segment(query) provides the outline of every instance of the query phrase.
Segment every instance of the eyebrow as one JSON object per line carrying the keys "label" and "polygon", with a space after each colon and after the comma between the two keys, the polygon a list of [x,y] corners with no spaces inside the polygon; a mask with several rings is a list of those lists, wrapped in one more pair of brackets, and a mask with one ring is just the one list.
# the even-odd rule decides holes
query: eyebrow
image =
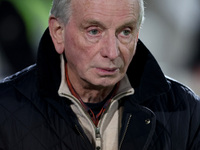
{"label": "eyebrow", "polygon": [[106,25],[103,23],[97,20],[94,20],[90,19],[88,20],[84,20],[81,24],[81,26],[93,25],[97,25],[103,28],[106,28]]}
{"label": "eyebrow", "polygon": [[[84,20],[81,24],[81,26],[93,25],[97,25],[103,28],[106,28],[106,25],[104,23],[97,20],[90,19],[88,20]],[[137,26],[137,21],[133,20],[129,20],[131,21],[128,21],[118,27],[117,26],[117,30],[125,27],[133,27],[133,28]]]}
{"label": "eyebrow", "polygon": [[133,29],[137,27],[137,21],[132,20],[127,22],[126,22],[120,26],[118,28],[117,26],[117,31],[119,31],[126,27],[131,27]]}

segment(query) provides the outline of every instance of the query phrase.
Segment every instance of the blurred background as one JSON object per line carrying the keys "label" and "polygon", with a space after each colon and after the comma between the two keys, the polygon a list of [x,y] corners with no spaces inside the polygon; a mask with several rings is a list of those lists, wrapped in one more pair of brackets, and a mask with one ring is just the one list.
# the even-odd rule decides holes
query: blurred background
{"label": "blurred background", "polygon": [[42,35],[44,31],[48,25],[48,21],[49,11],[51,7],[51,0],[0,0],[0,80],[6,76],[10,75],[30,65],[31,64],[35,63],[36,59],[38,44]]}
{"label": "blurred background", "polygon": [[[200,96],[200,0],[145,0],[145,20],[140,33],[140,38],[150,50],[156,58],[165,74],[170,77],[174,78],[178,81],[183,83],[188,86]],[[42,35],[48,24],[48,18],[51,5],[51,0],[0,0],[0,80],[7,76],[12,74],[34,63],[36,59],[38,44]]]}

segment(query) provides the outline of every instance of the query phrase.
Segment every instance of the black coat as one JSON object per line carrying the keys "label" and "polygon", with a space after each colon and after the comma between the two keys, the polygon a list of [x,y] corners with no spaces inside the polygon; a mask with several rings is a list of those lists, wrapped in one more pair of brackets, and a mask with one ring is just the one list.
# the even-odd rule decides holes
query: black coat
{"label": "black coat", "polygon": [[[40,43],[37,63],[14,75],[5,79],[0,85],[0,150],[92,150],[96,149],[90,143],[79,124],[75,115],[69,106],[69,102],[64,98],[59,97],[57,93],[61,81],[60,64],[60,58],[55,50],[47,29]],[[155,59],[143,44],[139,40],[137,47],[136,55],[130,65],[127,73],[132,86],[135,90],[135,94],[124,98],[124,109],[122,121],[122,126],[119,141],[119,149],[124,150],[200,150],[200,103],[199,98],[189,89],[183,85],[175,81],[164,76]]]}

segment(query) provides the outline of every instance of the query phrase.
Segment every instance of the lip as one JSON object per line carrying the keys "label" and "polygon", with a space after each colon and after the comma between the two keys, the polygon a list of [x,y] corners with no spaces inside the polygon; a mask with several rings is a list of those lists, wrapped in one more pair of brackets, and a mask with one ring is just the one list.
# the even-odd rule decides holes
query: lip
{"label": "lip", "polygon": [[119,68],[96,68],[99,74],[102,75],[112,75],[116,74],[119,70]]}

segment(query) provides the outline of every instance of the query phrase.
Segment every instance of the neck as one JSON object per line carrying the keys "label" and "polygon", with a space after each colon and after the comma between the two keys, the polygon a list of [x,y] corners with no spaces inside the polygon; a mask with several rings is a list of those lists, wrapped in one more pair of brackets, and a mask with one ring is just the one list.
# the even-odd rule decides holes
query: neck
{"label": "neck", "polygon": [[87,88],[87,87],[76,86],[76,84],[74,84],[74,86],[72,82],[73,87],[76,92],[80,98],[81,98],[83,102],[88,103],[97,103],[102,101],[109,95],[113,88],[113,87],[106,88],[96,89]]}

